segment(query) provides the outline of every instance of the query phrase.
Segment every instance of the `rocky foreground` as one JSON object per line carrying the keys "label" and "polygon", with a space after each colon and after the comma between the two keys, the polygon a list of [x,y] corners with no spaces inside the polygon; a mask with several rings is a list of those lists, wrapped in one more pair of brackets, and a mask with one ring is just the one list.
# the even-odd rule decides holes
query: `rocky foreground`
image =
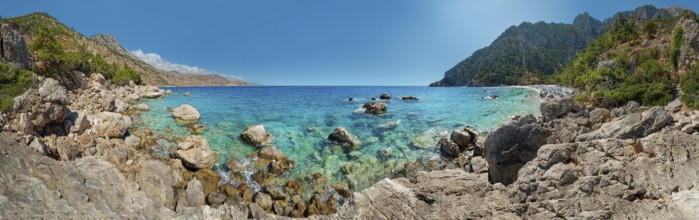
{"label": "rocky foreground", "polygon": [[[452,132],[451,136],[440,141],[440,149],[446,160],[460,161],[463,168],[418,173],[412,176],[383,180],[360,192],[337,192],[350,199],[338,206],[334,199],[315,196],[307,203],[296,198],[278,200],[282,193],[269,188],[266,193],[217,185],[221,179],[209,169],[216,158],[203,137],[195,136],[177,139],[177,150],[169,160],[155,159],[144,147],[156,140],[147,132],[133,128],[130,115],[149,110],[147,105],[134,103],[138,99],[163,97],[169,92],[153,87],[111,85],[97,74],[74,81],[76,90],[69,91],[53,79],[36,77],[34,87],[15,100],[14,112],[0,115],[0,171],[0,217],[10,219],[47,218],[109,219],[120,218],[175,219],[288,219],[271,213],[318,219],[450,219],[491,218],[561,219],[568,218],[593,219],[650,218],[693,219],[699,216],[699,192],[694,185],[699,178],[699,133],[699,114],[674,107],[642,107],[633,102],[619,109],[579,108],[569,99],[544,102],[541,106],[543,117],[521,116],[483,138],[469,128]],[[254,154],[269,159],[268,172],[282,171],[294,166],[292,161],[280,168],[285,157],[273,147],[263,147]],[[173,109],[173,120],[191,121],[200,118],[197,110],[184,105]],[[265,142],[268,136],[258,134],[265,128],[252,126],[241,137],[254,145]],[[352,144],[355,140],[338,128],[328,139]]]}

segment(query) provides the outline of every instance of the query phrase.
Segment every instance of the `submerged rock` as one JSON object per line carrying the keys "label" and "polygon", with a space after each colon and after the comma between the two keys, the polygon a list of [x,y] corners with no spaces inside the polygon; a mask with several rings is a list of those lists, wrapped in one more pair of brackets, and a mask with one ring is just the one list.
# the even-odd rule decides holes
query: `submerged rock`
{"label": "submerged rock", "polygon": [[187,130],[192,133],[195,134],[201,134],[205,130],[206,126],[201,124],[192,124],[190,125],[189,125]]}
{"label": "submerged rock", "polygon": [[365,109],[365,113],[372,114],[378,114],[385,113],[387,109],[388,105],[386,103],[376,102],[375,102],[364,103],[363,108]]}
{"label": "submerged rock", "polygon": [[173,117],[176,119],[184,121],[196,121],[200,119],[200,115],[198,111],[193,107],[190,105],[184,104],[179,107],[178,107],[173,110]]}
{"label": "submerged rock", "polygon": [[248,143],[254,146],[258,146],[265,142],[269,139],[270,136],[266,131],[263,125],[251,125],[253,126],[248,126],[245,131],[241,134],[241,138]]}
{"label": "submerged rock", "polygon": [[327,138],[328,140],[335,141],[342,144],[342,143],[346,143],[352,146],[356,146],[357,142],[347,130],[341,127],[337,127]]}
{"label": "submerged rock", "polygon": [[179,148],[176,152],[176,156],[182,160],[183,164],[188,167],[194,169],[204,169],[212,167],[217,158],[217,154],[211,151],[208,144],[207,140],[200,136],[189,136],[185,141],[178,143],[178,148]]}

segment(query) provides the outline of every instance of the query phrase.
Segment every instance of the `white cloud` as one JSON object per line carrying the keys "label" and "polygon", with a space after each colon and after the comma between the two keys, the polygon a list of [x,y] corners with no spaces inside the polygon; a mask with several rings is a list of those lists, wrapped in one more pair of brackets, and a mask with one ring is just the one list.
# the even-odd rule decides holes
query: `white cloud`
{"label": "white cloud", "polygon": [[132,54],[149,64],[158,69],[166,71],[173,71],[181,73],[192,74],[217,74],[195,66],[190,66],[181,64],[171,63],[166,60],[162,59],[161,55],[154,53],[145,53],[140,49],[136,49],[138,50],[131,51]]}

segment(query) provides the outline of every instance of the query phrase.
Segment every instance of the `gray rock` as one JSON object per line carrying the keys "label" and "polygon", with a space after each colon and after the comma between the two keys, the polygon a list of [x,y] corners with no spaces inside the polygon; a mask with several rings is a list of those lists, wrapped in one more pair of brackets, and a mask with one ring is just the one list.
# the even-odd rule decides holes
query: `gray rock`
{"label": "gray rock", "polygon": [[540,108],[542,115],[546,121],[551,121],[566,115],[573,109],[573,100],[570,98],[562,98],[564,99],[547,101],[541,104]]}
{"label": "gray rock", "polygon": [[609,110],[602,108],[597,108],[595,109],[589,113],[590,122],[594,124],[598,124],[607,122],[610,118],[611,120],[611,113]]}
{"label": "gray rock", "polygon": [[227,198],[225,194],[218,192],[211,192],[207,197],[207,202],[214,207],[218,207],[220,205],[224,203],[224,202]]}
{"label": "gray rock", "polygon": [[200,115],[198,111],[193,107],[190,105],[184,104],[179,107],[178,107],[173,110],[173,117],[176,119],[184,121],[196,121],[200,119]]}
{"label": "gray rock", "polygon": [[122,115],[117,113],[109,112],[100,112],[95,115],[93,121],[92,128],[97,135],[101,137],[112,138],[119,138],[123,136],[131,125],[131,121],[130,117]]}
{"label": "gray rock", "polygon": [[486,160],[482,157],[475,157],[471,159],[470,164],[471,172],[478,173],[476,174],[488,172],[488,165]]}
{"label": "gray rock", "polygon": [[182,160],[183,165],[193,169],[201,169],[208,168],[212,167],[215,162],[217,158],[217,154],[211,151],[207,140],[200,136],[190,136],[184,141],[178,143],[178,149],[176,152],[176,156]]}
{"label": "gray rock", "polygon": [[265,210],[270,211],[272,211],[271,210],[273,203],[271,196],[265,193],[264,193],[259,192],[255,194],[254,201],[255,203]]}
{"label": "gray rock", "polygon": [[263,125],[251,125],[253,126],[248,126],[245,131],[241,134],[241,138],[248,143],[254,146],[258,146],[267,141],[270,137],[270,136],[266,131]]}
{"label": "gray rock", "polygon": [[147,111],[151,109],[144,103],[141,103],[133,106],[131,106],[135,109],[141,111]]}
{"label": "gray rock", "polygon": [[681,110],[682,104],[679,99],[675,99],[669,103],[665,106],[665,110],[671,113],[673,113],[677,112]]}
{"label": "gray rock", "polygon": [[341,127],[337,127],[327,138],[328,140],[335,141],[339,143],[346,143],[352,146],[356,146],[358,143],[347,130]]}
{"label": "gray rock", "polygon": [[633,101],[629,101],[624,108],[627,114],[635,113],[639,112],[640,108],[640,104],[637,102]]}
{"label": "gray rock", "polygon": [[508,185],[516,180],[519,169],[526,163],[536,157],[536,153],[540,146],[546,144],[547,138],[551,135],[550,131],[536,124],[530,123],[517,123],[519,122],[506,125],[496,130],[488,136],[485,142],[484,152],[484,156],[488,163],[490,180],[494,183],[501,183]]}
{"label": "gray rock", "polygon": [[443,138],[438,142],[439,147],[440,145],[440,150],[443,156],[449,158],[456,158],[460,154],[460,150],[458,145],[453,141],[451,139]]}
{"label": "gray rock", "polygon": [[167,165],[159,161],[149,160],[141,163],[141,170],[136,176],[136,180],[139,184],[141,191],[145,192],[148,196],[161,205],[170,208],[174,208],[175,202],[173,187],[175,185],[174,178],[171,174],[172,172],[171,168]]}
{"label": "gray rock", "polygon": [[91,125],[87,118],[87,115],[83,112],[76,112],[77,116],[73,122],[73,124],[70,130],[71,133],[74,133],[79,135],[83,133],[88,129],[92,126]]}
{"label": "gray rock", "polygon": [[577,138],[578,142],[608,138],[618,138],[622,139],[633,138],[641,138],[658,131],[667,126],[672,124],[672,117],[661,107],[657,106],[652,108],[642,114],[640,113],[633,113],[620,118],[615,119],[608,123],[604,124],[597,130],[584,134],[579,135]]}
{"label": "gray rock", "polygon": [[473,142],[472,138],[474,139],[477,137],[471,137],[471,136],[468,131],[455,130],[451,132],[450,140],[457,144],[460,149],[463,150],[467,149],[472,146]]}
{"label": "gray rock", "polygon": [[203,188],[201,182],[195,178],[193,178],[187,185],[187,187],[185,191],[187,204],[191,207],[196,207],[205,205],[205,196],[203,192]]}
{"label": "gray rock", "polygon": [[21,28],[19,25],[12,23],[2,23],[0,33],[0,42],[3,42],[0,45],[0,55],[2,59],[8,62],[16,65],[23,69],[29,69],[29,51],[26,43],[21,33]]}
{"label": "gray rock", "polygon": [[372,114],[378,114],[385,113],[387,109],[388,105],[386,103],[376,102],[368,102],[363,105],[364,110],[365,108],[365,113]]}
{"label": "gray rock", "polygon": [[66,89],[59,84],[56,80],[48,78],[38,77],[34,80],[40,82],[36,85],[40,88],[31,88],[21,95],[14,98],[13,112],[18,113],[25,113],[24,118],[16,120],[14,124],[18,126],[20,130],[27,134],[41,133],[50,134],[60,133],[62,131],[54,132],[44,129],[53,126],[62,126],[64,121],[69,115],[69,111],[66,105],[68,101]]}

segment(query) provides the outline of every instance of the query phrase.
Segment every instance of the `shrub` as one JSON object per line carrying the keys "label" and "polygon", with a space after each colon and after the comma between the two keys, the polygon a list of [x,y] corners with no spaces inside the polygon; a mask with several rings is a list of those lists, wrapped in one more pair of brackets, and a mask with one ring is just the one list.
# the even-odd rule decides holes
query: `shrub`
{"label": "shrub", "polygon": [[672,40],[672,41],[669,53],[669,59],[671,63],[675,69],[678,67],[678,59],[680,54],[680,50],[682,43],[682,39],[683,31],[682,27],[678,27],[673,31]]}
{"label": "shrub", "polygon": [[652,39],[657,31],[658,25],[656,21],[650,21],[646,23],[645,23],[642,28],[642,31],[646,36],[647,37]]}
{"label": "shrub", "polygon": [[683,92],[683,94],[680,99],[685,105],[694,108],[699,108],[699,68],[694,68],[688,72],[680,78],[680,87]]}

